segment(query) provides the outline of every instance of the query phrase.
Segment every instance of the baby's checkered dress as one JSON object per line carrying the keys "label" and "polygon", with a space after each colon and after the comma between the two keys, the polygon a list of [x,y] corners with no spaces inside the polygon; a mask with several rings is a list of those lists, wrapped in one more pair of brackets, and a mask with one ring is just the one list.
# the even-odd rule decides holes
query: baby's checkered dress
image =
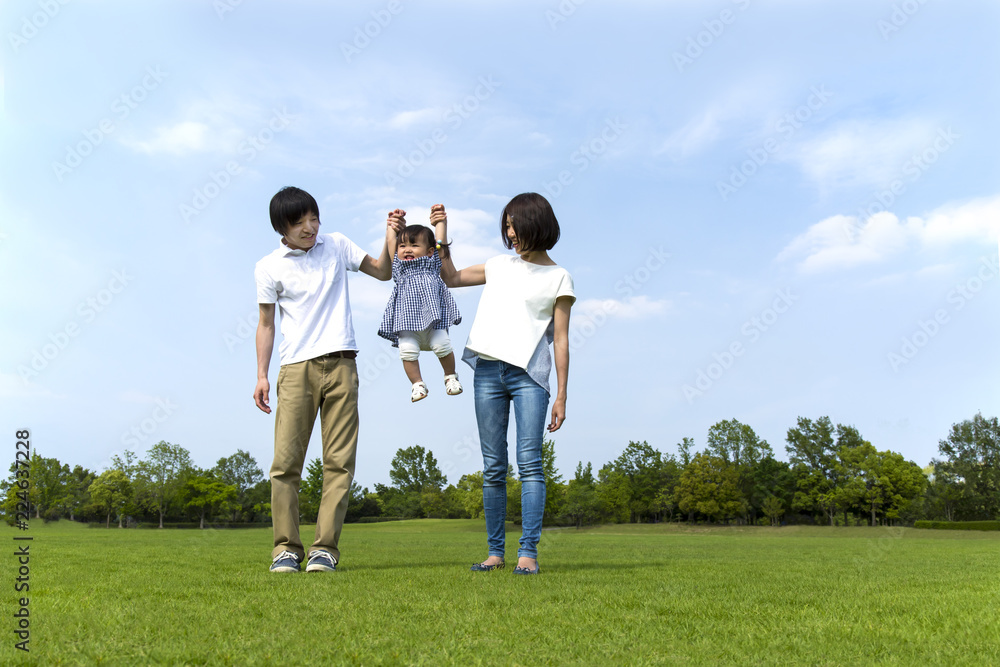
{"label": "baby's checkered dress", "polygon": [[461,323],[461,316],[452,295],[440,276],[441,260],[437,251],[431,255],[404,261],[395,256],[392,265],[392,274],[395,284],[384,314],[378,335],[391,341],[394,347],[398,347],[398,332],[403,331],[418,332],[430,328],[447,330],[451,326]]}

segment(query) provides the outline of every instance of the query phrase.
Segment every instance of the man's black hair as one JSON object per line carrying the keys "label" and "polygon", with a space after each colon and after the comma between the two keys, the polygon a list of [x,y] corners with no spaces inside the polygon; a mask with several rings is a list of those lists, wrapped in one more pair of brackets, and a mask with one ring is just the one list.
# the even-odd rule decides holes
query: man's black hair
{"label": "man's black hair", "polygon": [[272,197],[269,210],[271,223],[276,232],[284,236],[290,226],[296,223],[310,213],[319,217],[319,210],[316,200],[308,193],[297,187],[289,186],[283,188]]}

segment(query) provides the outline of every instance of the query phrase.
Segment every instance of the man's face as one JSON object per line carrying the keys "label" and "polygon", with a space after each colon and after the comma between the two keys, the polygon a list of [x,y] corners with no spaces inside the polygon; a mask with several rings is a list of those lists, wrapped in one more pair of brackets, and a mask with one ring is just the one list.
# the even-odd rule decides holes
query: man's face
{"label": "man's face", "polygon": [[317,214],[313,213],[308,213],[296,222],[290,225],[283,237],[285,243],[290,249],[306,250],[310,249],[315,243],[315,239],[320,225],[320,221]]}

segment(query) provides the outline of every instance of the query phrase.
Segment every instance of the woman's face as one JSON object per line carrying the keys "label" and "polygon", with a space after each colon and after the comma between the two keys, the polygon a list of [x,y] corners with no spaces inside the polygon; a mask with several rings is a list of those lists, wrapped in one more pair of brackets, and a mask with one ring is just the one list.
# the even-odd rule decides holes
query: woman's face
{"label": "woman's face", "polygon": [[523,254],[522,250],[512,223],[510,217],[508,216],[505,226],[505,232],[512,245],[515,252],[519,255]]}

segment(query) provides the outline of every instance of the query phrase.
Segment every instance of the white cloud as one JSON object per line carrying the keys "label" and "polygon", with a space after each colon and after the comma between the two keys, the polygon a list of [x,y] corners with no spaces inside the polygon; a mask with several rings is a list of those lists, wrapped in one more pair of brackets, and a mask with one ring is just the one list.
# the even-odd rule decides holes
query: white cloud
{"label": "white cloud", "polygon": [[527,138],[531,143],[540,148],[546,148],[552,145],[552,139],[546,134],[538,132],[530,132],[527,136]]}
{"label": "white cloud", "polygon": [[152,138],[144,141],[124,138],[123,143],[137,151],[148,154],[168,153],[176,155],[180,155],[207,150],[212,142],[211,138],[212,134],[211,128],[203,123],[190,121],[185,121],[172,126],[160,127],[156,129]]}
{"label": "white cloud", "polygon": [[647,295],[631,296],[621,300],[613,299],[587,299],[579,301],[574,305],[571,320],[591,321],[598,323],[609,316],[620,319],[637,320],[659,315],[667,311],[673,304],[667,299],[650,299]]}
{"label": "white cloud", "polygon": [[737,145],[746,143],[757,144],[767,138],[774,136],[776,120],[774,109],[788,104],[802,94],[797,91],[792,93],[775,79],[771,73],[760,72],[749,75],[733,86],[723,91],[701,111],[692,116],[690,120],[674,132],[662,143],[657,152],[677,161],[702,152],[721,141],[726,140]]}
{"label": "white cloud", "polygon": [[69,397],[64,394],[59,394],[51,391],[32,382],[26,382],[19,374],[13,373],[0,373],[0,398],[15,399],[33,398],[54,399],[64,399]]}
{"label": "white cloud", "polygon": [[986,242],[991,242],[1000,236],[1000,196],[990,198],[982,198],[962,204],[948,204],[937,209],[929,214],[923,232],[923,239],[926,244],[933,245],[958,242],[970,239]]}
{"label": "white cloud", "polygon": [[900,254],[912,247],[935,249],[945,245],[967,241],[992,244],[1000,235],[1000,195],[961,203],[951,203],[934,210],[925,217],[912,217],[902,220],[891,212],[881,212],[864,221],[855,216],[835,215],[814,224],[804,233],[792,240],[777,256],[777,261],[798,261],[798,267],[804,274],[850,268],[864,264],[876,263]]}
{"label": "white cloud", "polygon": [[699,152],[706,148],[717,140],[721,132],[720,127],[721,119],[717,109],[712,108],[692,120],[669,136],[660,149],[659,153],[666,153],[671,159],[678,160]]}
{"label": "white cloud", "polygon": [[861,120],[847,121],[819,135],[794,144],[781,152],[779,159],[793,162],[824,191],[842,187],[868,186],[883,187],[893,180],[904,178],[907,160],[933,146],[939,127],[927,119]]}
{"label": "white cloud", "polygon": [[242,141],[266,128],[276,129],[272,123],[279,113],[282,119],[289,115],[280,108],[253,105],[238,99],[223,95],[191,101],[177,114],[178,119],[155,127],[143,137],[135,132],[122,135],[119,140],[122,144],[136,151],[151,155],[156,154],[186,155],[194,153],[212,152],[222,154],[233,153]]}
{"label": "white cloud", "polygon": [[392,117],[388,122],[388,126],[393,129],[405,130],[415,125],[419,125],[434,122],[442,122],[442,117],[444,112],[440,109],[434,108],[426,108],[418,110],[399,112]]}

